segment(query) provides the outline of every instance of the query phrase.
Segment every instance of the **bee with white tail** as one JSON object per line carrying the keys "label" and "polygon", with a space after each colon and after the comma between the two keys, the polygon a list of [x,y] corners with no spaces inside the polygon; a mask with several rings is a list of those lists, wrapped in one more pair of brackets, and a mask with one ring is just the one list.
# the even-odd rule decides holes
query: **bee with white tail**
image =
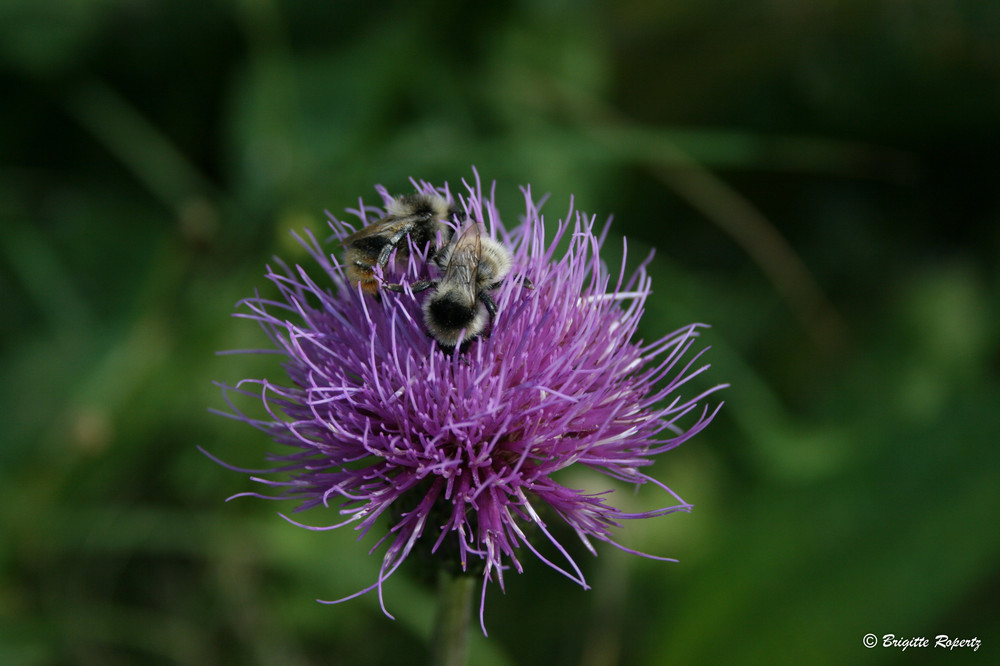
{"label": "bee with white tail", "polygon": [[[415,294],[433,288],[433,293],[424,300],[422,308],[424,322],[429,333],[445,351],[453,350],[460,342],[463,346],[482,335],[488,336],[497,313],[497,306],[490,292],[498,288],[511,271],[512,259],[509,250],[499,242],[483,234],[479,224],[473,224],[434,256],[433,262],[441,272],[440,278],[413,283],[411,289]],[[402,285],[386,285],[391,290],[402,291]],[[525,286],[531,287],[530,282],[525,278]]]}

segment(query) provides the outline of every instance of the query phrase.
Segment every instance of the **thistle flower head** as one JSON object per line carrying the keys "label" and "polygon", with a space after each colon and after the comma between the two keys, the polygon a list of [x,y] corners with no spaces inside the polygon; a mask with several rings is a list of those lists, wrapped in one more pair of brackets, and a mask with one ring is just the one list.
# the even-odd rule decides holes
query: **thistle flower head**
{"label": "thistle flower head", "polygon": [[[287,452],[271,457],[274,467],[255,479],[274,494],[243,493],[298,502],[295,511],[332,509],[339,517],[318,530],[351,526],[366,535],[384,518],[388,528],[372,549],[385,548],[378,580],[352,597],[381,587],[415,549],[455,561],[464,572],[482,576],[482,600],[489,581],[503,582],[507,568],[522,572],[523,549],[586,588],[583,573],[549,528],[550,519],[565,522],[593,554],[592,538],[632,552],[611,538],[623,520],[654,517],[691,508],[665,485],[643,472],[656,458],[705,428],[719,408],[706,405],[706,397],[721,386],[698,393],[689,390],[688,381],[708,366],[695,367],[702,352],[690,354],[701,324],[692,324],[650,343],[635,339],[636,328],[651,290],[644,263],[628,276],[623,266],[612,274],[598,257],[608,229],[596,230],[594,220],[570,208],[548,238],[539,205],[524,187],[525,211],[518,224],[505,226],[491,194],[485,197],[478,179],[459,193],[415,181],[418,192],[443,195],[512,252],[511,274],[491,293],[497,310],[489,333],[453,350],[443,349],[426,331],[420,306],[429,294],[409,288],[438,274],[426,248],[410,246],[407,258],[375,270],[378,280],[403,285],[401,292],[382,291],[377,299],[348,283],[338,241],[325,249],[309,231],[299,239],[318,266],[289,266],[280,261],[266,273],[280,295],[245,299],[241,315],[259,322],[275,348],[256,352],[281,354],[288,379],[248,379],[225,389],[230,415],[268,433]],[[639,513],[629,513],[613,506],[611,489],[594,494],[562,485],[553,475],[571,466],[584,466],[625,484],[654,484],[666,492],[666,506]],[[382,216],[392,197],[380,187],[383,207],[350,211],[362,226]],[[254,419],[234,405],[232,392],[263,404],[267,417]],[[355,229],[330,215],[334,241],[344,240]]]}

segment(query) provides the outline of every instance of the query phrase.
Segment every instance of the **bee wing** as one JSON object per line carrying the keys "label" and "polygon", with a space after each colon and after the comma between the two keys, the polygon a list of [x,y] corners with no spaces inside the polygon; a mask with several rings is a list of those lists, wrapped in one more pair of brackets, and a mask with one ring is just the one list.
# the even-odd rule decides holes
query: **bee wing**
{"label": "bee wing", "polygon": [[374,236],[383,236],[388,237],[393,235],[398,228],[406,223],[406,219],[390,215],[363,227],[340,241],[344,247],[349,247],[364,239]]}
{"label": "bee wing", "polygon": [[480,237],[480,231],[478,225],[470,225],[454,242],[448,258],[448,262],[444,267],[441,282],[459,288],[468,293],[470,303],[474,302],[476,298],[478,271],[482,252]]}

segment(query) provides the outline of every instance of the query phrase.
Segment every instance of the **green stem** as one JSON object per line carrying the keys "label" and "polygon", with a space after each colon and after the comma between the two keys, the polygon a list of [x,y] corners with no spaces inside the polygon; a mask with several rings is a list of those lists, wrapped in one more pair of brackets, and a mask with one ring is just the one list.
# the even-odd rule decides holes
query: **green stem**
{"label": "green stem", "polygon": [[432,642],[432,663],[436,666],[464,666],[467,662],[467,638],[470,621],[470,606],[475,579],[471,576],[465,575],[454,576],[443,572],[439,575],[438,592],[438,605]]}

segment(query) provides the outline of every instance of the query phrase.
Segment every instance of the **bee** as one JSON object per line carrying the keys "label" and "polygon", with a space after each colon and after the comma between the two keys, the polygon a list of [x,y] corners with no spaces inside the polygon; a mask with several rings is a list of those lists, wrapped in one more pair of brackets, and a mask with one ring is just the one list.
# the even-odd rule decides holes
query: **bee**
{"label": "bee", "polygon": [[[441,278],[416,282],[410,288],[415,293],[434,288],[433,293],[424,300],[422,307],[424,322],[428,332],[445,351],[452,351],[461,339],[463,346],[482,334],[488,337],[497,313],[497,306],[490,292],[498,288],[511,271],[512,259],[509,250],[499,242],[482,234],[478,224],[473,224],[454,240],[435,255],[433,262],[442,272]],[[402,285],[387,285],[393,291],[402,291]],[[531,288],[530,282],[525,278],[525,286]]]}
{"label": "bee", "polygon": [[419,247],[436,241],[440,234],[443,243],[450,242],[454,232],[452,227],[445,221],[450,219],[457,224],[461,213],[460,209],[440,196],[416,193],[396,198],[388,204],[386,216],[352,234],[342,241],[346,249],[345,273],[353,286],[360,284],[362,289],[369,294],[377,294],[379,285],[374,273],[375,266],[386,266],[395,249],[397,258],[402,259],[408,256],[408,245],[405,241],[408,237]]}

